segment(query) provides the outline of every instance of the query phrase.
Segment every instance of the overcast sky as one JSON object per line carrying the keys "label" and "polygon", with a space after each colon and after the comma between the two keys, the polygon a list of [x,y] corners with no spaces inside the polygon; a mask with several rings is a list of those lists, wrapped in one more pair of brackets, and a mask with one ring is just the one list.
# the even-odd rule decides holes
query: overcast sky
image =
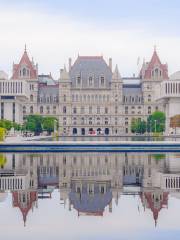
{"label": "overcast sky", "polygon": [[137,66],[137,60],[139,56],[142,63],[144,57],[148,61],[152,55],[154,45],[157,45],[157,50],[161,58],[164,63],[168,62],[169,68],[169,73],[180,70],[180,30],[179,26],[180,18],[180,1],[158,0],[143,1],[128,0],[124,1],[118,0],[76,0],[72,1],[64,0],[7,0],[9,1],[0,0],[0,70],[4,70],[10,75],[13,61],[17,64],[23,52],[25,43],[30,57],[34,56],[34,60],[39,63],[39,73],[47,73],[51,72],[55,79],[59,77],[59,69],[63,67],[71,56],[74,62],[78,55],[103,55],[107,61],[109,57],[113,57],[113,65],[118,64],[120,72],[122,76],[132,76],[135,72],[137,75],[140,66]]}

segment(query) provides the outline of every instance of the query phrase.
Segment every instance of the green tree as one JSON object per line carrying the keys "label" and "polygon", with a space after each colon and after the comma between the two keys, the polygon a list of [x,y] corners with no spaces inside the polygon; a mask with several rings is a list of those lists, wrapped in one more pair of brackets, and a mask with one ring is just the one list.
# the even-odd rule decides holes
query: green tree
{"label": "green tree", "polygon": [[150,132],[157,133],[161,133],[165,131],[165,119],[166,121],[165,113],[158,111],[155,112],[151,115],[148,117],[147,124],[147,131]]}
{"label": "green tree", "polygon": [[144,134],[146,131],[146,122],[144,120],[138,119],[132,119],[131,126],[131,132],[134,133]]}
{"label": "green tree", "polygon": [[4,128],[9,131],[12,127],[12,122],[8,120],[4,119],[3,119],[1,120],[0,121],[0,127]]}
{"label": "green tree", "polygon": [[54,129],[55,125],[57,128],[57,119],[54,117],[44,117],[43,120],[42,126],[43,124],[43,130],[47,131],[49,135],[50,134],[54,131]]}
{"label": "green tree", "polygon": [[29,131],[34,132],[35,135],[39,135],[42,131],[42,124],[43,120],[42,116],[38,115],[29,115],[26,120],[25,125],[25,129]]}

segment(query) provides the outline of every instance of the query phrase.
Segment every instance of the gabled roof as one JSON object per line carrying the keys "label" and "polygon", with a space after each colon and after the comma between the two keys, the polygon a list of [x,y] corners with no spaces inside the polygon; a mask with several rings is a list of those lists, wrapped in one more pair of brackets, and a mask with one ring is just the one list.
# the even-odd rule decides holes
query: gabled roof
{"label": "gabled roof", "polygon": [[162,64],[155,48],[151,59],[150,62],[146,62],[146,64],[144,61],[142,68],[140,72],[140,76],[141,76],[145,79],[149,79],[151,78],[152,70],[156,67],[160,68],[162,72],[162,78],[164,79],[168,79],[168,71],[167,64]]}
{"label": "gabled roof", "polygon": [[25,48],[24,52],[19,63],[20,64],[13,64],[13,75],[11,79],[18,79],[19,77],[19,73],[20,69],[24,64],[28,69],[29,67],[30,72],[30,76],[29,79],[37,79],[38,75],[37,77],[37,70],[33,63],[34,62],[31,62],[27,53],[26,48]]}

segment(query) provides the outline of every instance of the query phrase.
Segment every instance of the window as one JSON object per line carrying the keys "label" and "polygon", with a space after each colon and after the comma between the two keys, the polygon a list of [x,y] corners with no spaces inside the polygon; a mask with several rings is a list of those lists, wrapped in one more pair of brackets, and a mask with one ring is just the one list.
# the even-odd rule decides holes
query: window
{"label": "window", "polygon": [[128,114],[128,106],[125,106],[125,114]]}
{"label": "window", "polygon": [[30,101],[33,102],[33,95],[30,95]]}
{"label": "window", "polygon": [[151,114],[151,106],[148,106],[148,114]]}
{"label": "window", "polygon": [[77,124],[77,120],[75,116],[73,119],[73,125],[76,125]]}
{"label": "window", "polygon": [[84,107],[81,107],[81,114],[84,114],[85,110]]}
{"label": "window", "polygon": [[100,107],[98,105],[97,110],[97,114],[100,114]]}
{"label": "window", "polygon": [[77,108],[75,106],[73,109],[73,113],[76,114],[77,112]]}
{"label": "window", "polygon": [[26,68],[23,68],[22,73],[23,71],[23,76],[26,76]]}
{"label": "window", "polygon": [[66,114],[66,110],[67,112],[66,107],[67,106],[64,106],[63,109],[63,113]]}
{"label": "window", "polygon": [[92,114],[92,106],[90,106],[89,109],[89,114]]}
{"label": "window", "polygon": [[81,119],[81,124],[84,125],[85,124],[85,120],[83,116]]}
{"label": "window", "polygon": [[63,101],[66,102],[66,95],[63,96]]}
{"label": "window", "polygon": [[81,85],[81,77],[79,75],[77,78],[77,85]]}
{"label": "window", "polygon": [[53,106],[53,114],[56,114],[56,106]]}
{"label": "window", "polygon": [[33,114],[33,106],[31,106],[30,109],[30,114]]}
{"label": "window", "polygon": [[105,125],[108,125],[108,118],[105,118]]}
{"label": "window", "polygon": [[109,108],[105,107],[105,114],[108,114],[108,109]]}
{"label": "window", "polygon": [[93,79],[91,75],[89,78],[89,86],[92,86],[93,84]]}
{"label": "window", "polygon": [[42,115],[43,111],[43,106],[40,106],[40,112]]}
{"label": "window", "polygon": [[50,112],[50,107],[48,105],[46,109],[47,109],[47,114],[51,113]]}
{"label": "window", "polygon": [[104,86],[105,82],[104,76],[101,76],[100,79],[101,86]]}
{"label": "window", "polygon": [[93,118],[89,118],[89,125],[92,125],[93,124],[92,119]]}
{"label": "window", "polygon": [[151,95],[148,95],[148,102],[151,102]]}

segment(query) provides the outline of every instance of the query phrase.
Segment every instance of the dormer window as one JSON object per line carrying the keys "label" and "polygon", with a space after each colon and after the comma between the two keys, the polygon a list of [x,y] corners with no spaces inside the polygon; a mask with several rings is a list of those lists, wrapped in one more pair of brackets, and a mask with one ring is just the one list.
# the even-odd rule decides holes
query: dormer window
{"label": "dormer window", "polygon": [[104,86],[105,82],[105,80],[104,76],[101,76],[100,78],[100,82],[101,86]]}
{"label": "dormer window", "polygon": [[20,77],[29,77],[30,76],[30,72],[28,68],[24,67],[20,70],[19,74],[20,72]]}
{"label": "dormer window", "polygon": [[81,85],[81,77],[79,76],[77,76],[77,85]]}
{"label": "dormer window", "polygon": [[93,77],[91,75],[89,78],[89,86],[92,86],[93,84]]}
{"label": "dormer window", "polygon": [[152,72],[152,77],[156,78],[161,77],[162,73],[162,72],[159,68],[155,68]]}

